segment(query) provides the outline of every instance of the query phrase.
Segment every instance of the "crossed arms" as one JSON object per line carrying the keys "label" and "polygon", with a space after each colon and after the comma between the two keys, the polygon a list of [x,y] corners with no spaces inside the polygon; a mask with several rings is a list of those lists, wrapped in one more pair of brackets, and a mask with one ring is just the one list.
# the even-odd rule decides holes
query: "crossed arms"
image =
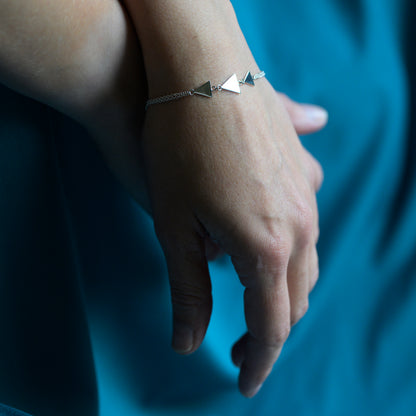
{"label": "crossed arms", "polygon": [[247,88],[241,95],[219,94],[210,100],[193,96],[173,103],[152,106],[145,115],[144,105],[147,98],[190,89],[206,80],[222,81],[234,72],[260,72],[240,29],[231,4],[228,0],[141,0],[126,0],[123,7],[117,0],[40,0],[34,5],[26,0],[0,0],[0,82],[20,92],[50,105],[79,121],[89,130],[108,163],[122,183],[153,217],[156,231],[167,261],[172,296],[173,318],[173,349],[184,354],[192,353],[200,346],[209,322],[212,304],[210,279],[207,263],[207,248],[218,247],[230,256],[245,292],[244,299],[247,331],[233,347],[232,359],[240,369],[239,388],[244,395],[251,397],[258,391],[278,357],[291,328],[308,309],[308,296],[317,281],[319,272],[316,245],[319,233],[316,194],[322,182],[322,171],[319,164],[302,146],[296,133],[305,134],[321,129],[326,121],[325,113],[316,107],[299,105],[275,91],[266,79],[257,82],[255,88]]}

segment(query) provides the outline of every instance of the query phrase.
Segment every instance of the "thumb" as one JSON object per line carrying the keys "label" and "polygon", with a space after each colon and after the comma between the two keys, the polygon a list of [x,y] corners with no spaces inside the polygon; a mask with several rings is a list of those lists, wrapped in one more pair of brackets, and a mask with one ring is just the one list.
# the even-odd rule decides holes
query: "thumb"
{"label": "thumb", "polygon": [[204,338],[210,319],[212,308],[211,284],[207,261],[205,255],[205,246],[204,239],[195,232],[184,233],[180,232],[172,238],[165,235],[160,239],[167,263],[170,284],[173,316],[173,329],[172,346],[175,351],[181,354],[189,354],[198,349]]}
{"label": "thumb", "polygon": [[316,105],[297,103],[284,94],[280,93],[277,93],[284,105],[298,135],[304,135],[313,133],[322,129],[327,124],[328,118],[328,112],[323,108]]}

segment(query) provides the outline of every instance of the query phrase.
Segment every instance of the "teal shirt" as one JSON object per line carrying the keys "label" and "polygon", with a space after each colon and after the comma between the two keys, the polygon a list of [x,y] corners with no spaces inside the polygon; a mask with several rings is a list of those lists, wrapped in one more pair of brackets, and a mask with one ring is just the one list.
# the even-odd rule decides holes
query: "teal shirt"
{"label": "teal shirt", "polygon": [[82,129],[54,111],[3,88],[0,94],[0,402],[36,415],[167,416],[289,415],[293,416],[416,415],[416,176],[416,55],[414,50],[416,5],[405,0],[260,0],[256,2],[237,0],[233,2],[243,30],[256,59],[274,87],[297,100],[322,104],[329,112],[329,123],[323,132],[302,139],[304,146],[322,163],[325,173],[324,185],[318,195],[321,235],[319,246],[321,277],[310,297],[310,309],[302,321],[295,326],[274,369],[258,396],[248,401],[237,392],[237,370],[231,364],[230,347],[245,330],[242,300],[243,291],[227,257],[211,264],[214,304],[212,321],[202,348],[190,357],[180,357],[170,350],[171,315],[168,282],[163,258],[150,221],[112,177]]}

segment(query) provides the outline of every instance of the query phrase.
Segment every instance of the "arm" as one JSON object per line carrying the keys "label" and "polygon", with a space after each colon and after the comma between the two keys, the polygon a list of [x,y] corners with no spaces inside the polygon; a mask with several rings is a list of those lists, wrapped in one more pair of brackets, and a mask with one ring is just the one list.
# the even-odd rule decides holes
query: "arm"
{"label": "arm", "polygon": [[[85,124],[90,124],[95,118],[99,109],[104,109],[106,105],[114,107],[118,105],[123,112],[131,112],[144,98],[143,84],[144,80],[138,45],[130,24],[118,2],[113,0],[81,0],[76,2],[61,0],[40,0],[35,3],[22,0],[0,0],[1,13],[0,18],[0,78],[3,83],[23,93],[53,106]],[[137,94],[131,94],[128,89],[134,89]]]}
{"label": "arm", "polygon": [[[264,295],[265,272],[271,261],[260,263],[267,254],[278,264],[287,258],[275,252],[265,243],[279,237],[278,231],[285,232],[282,244],[294,236],[299,222],[287,223],[298,211],[290,212],[295,203],[315,214],[313,188],[308,190],[311,175],[319,183],[319,169],[299,144],[282,104],[286,107],[299,132],[307,134],[325,125],[325,115],[319,119],[307,117],[311,109],[313,114],[318,109],[298,105],[275,93],[267,83],[238,98],[218,96],[215,102],[189,101],[149,110],[144,143],[148,160],[148,174],[156,216],[156,224],[169,264],[174,307],[176,350],[194,351],[202,340],[210,313],[209,279],[201,243],[207,235],[213,238],[232,256],[243,283]],[[0,0],[0,81],[12,88],[54,107],[84,124],[94,136],[105,157],[121,181],[142,204],[148,206],[139,162],[139,141],[146,90],[138,43],[128,19],[117,1],[95,0],[72,2],[60,0],[39,0],[34,8],[32,3],[22,0]],[[257,69],[241,34],[230,7],[226,6],[218,37],[240,45],[231,62],[224,58],[220,40],[197,38],[205,33],[191,24],[199,10],[181,10],[186,2],[178,1],[173,11],[160,1],[140,2],[130,1],[128,5],[143,43],[151,93],[158,94],[191,87],[201,80],[223,77],[230,72]],[[266,319],[275,299],[255,316],[250,310],[259,299],[249,300],[250,290],[246,302],[249,333],[234,348],[234,361],[242,367],[240,386],[245,394],[252,395],[254,381],[264,378],[278,354],[282,341],[268,349],[268,331],[280,330],[297,301],[292,289],[291,305],[282,304],[281,318],[274,313]],[[215,24],[220,11],[207,1],[207,9],[199,22]],[[278,277],[270,273],[270,283],[283,285],[281,295],[288,296],[286,269]],[[234,123],[249,110],[251,123]],[[190,346],[180,326],[193,332]],[[312,269],[316,256],[313,244],[308,244],[312,259]],[[275,167],[276,156],[289,166]],[[231,126],[224,122],[222,114],[230,114]],[[266,120],[270,121],[269,129],[258,128]],[[288,167],[295,173],[291,182],[287,176]],[[260,109],[253,115],[250,109],[256,107],[257,102]],[[224,28],[228,20],[234,23],[232,28]],[[182,26],[181,15],[191,26]],[[195,51],[195,44],[203,48],[202,60],[199,48]],[[310,288],[317,275],[311,273]],[[306,188],[296,195],[299,184]],[[188,209],[197,209],[195,217]],[[173,26],[175,37],[168,33]],[[301,277],[299,287],[305,288]],[[247,151],[241,155],[241,146]],[[172,123],[166,126],[161,120]],[[190,134],[197,127],[197,134]]]}
{"label": "arm", "polygon": [[[0,82],[22,93],[51,106],[77,120],[89,130],[109,165],[121,182],[149,213],[150,209],[141,167],[139,143],[144,113],[143,109],[147,94],[146,82],[139,43],[129,18],[117,0],[81,0],[76,2],[60,0],[39,0],[33,8],[33,2],[22,0],[0,0]],[[287,108],[292,110],[292,118],[300,132],[309,133],[321,127],[322,123],[310,120],[305,115],[305,108],[287,100]]]}
{"label": "arm", "polygon": [[[38,0],[35,8],[32,2],[21,0],[0,0],[0,82],[26,95],[50,105],[82,123],[92,134],[105,159],[122,183],[146,210],[150,209],[139,160],[139,138],[144,114],[143,109],[147,93],[146,82],[139,43],[129,18],[117,0],[83,0],[75,2],[60,0]],[[305,113],[305,108],[286,99],[288,108],[299,131],[309,133],[323,126],[315,120],[309,120]],[[136,15],[138,10],[133,9]]]}
{"label": "arm", "polygon": [[145,208],[149,208],[139,160],[139,138],[143,120],[143,109],[146,95],[145,78],[139,45],[134,29],[126,13],[117,0],[83,0],[77,1],[55,0],[39,0],[35,2],[23,0],[0,0],[0,82],[17,91],[49,105],[77,120],[89,130],[111,168],[124,185]]}
{"label": "arm", "polygon": [[[284,102],[265,79],[257,82],[255,88],[246,88],[241,95],[218,93],[215,98],[187,97],[173,103],[156,105],[149,108],[146,118],[143,141],[147,176],[156,230],[166,257],[170,279],[173,309],[173,346],[178,352],[187,354],[196,350],[202,342],[210,317],[212,304],[210,278],[204,248],[204,240],[211,239],[230,255],[241,282],[245,287],[245,313],[248,332],[233,347],[233,361],[240,369],[239,386],[243,394],[250,397],[256,394],[278,357],[291,328],[308,309],[308,295],[318,278],[318,259],[315,245],[318,237],[318,217],[315,195],[322,181],[321,167],[300,144],[284,106]],[[191,89],[210,79],[217,84],[233,73],[260,72],[240,30],[230,2],[226,0],[177,0],[125,0],[133,20],[142,46],[150,98]]]}

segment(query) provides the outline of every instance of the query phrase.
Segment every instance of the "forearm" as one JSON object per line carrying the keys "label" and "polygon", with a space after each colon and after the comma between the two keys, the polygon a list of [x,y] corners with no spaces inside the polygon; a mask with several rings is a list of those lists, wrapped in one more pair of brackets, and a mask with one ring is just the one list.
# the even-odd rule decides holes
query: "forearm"
{"label": "forearm", "polygon": [[139,142],[146,91],[144,71],[140,49],[134,29],[127,15],[117,0],[39,0],[35,1],[21,0],[0,0],[0,82],[26,95],[52,106],[82,123],[90,132],[108,164],[122,183],[142,206],[148,209],[147,195],[141,173]]}
{"label": "forearm", "polygon": [[[152,96],[162,94],[175,89],[192,87],[196,83],[206,80],[225,81],[222,78],[235,72],[249,70],[254,71],[258,69],[240,29],[231,3],[227,0],[182,0],[173,2],[168,0],[125,0],[126,5],[133,20],[141,43],[148,77],[150,92]],[[212,78],[218,75],[218,80]]]}
{"label": "forearm", "polygon": [[[106,101],[124,102],[127,96],[122,96],[124,91],[134,88],[141,89],[136,85],[122,85],[125,80],[143,82],[138,47],[134,46],[135,54],[125,52],[132,49],[131,43],[135,43],[135,36],[119,3],[114,0],[82,0],[76,1],[54,0],[38,0],[34,2],[23,0],[0,0],[0,81],[12,88],[55,107],[77,119],[88,117],[91,110]],[[120,97],[114,97],[116,90]],[[134,77],[129,74],[135,70]]]}

